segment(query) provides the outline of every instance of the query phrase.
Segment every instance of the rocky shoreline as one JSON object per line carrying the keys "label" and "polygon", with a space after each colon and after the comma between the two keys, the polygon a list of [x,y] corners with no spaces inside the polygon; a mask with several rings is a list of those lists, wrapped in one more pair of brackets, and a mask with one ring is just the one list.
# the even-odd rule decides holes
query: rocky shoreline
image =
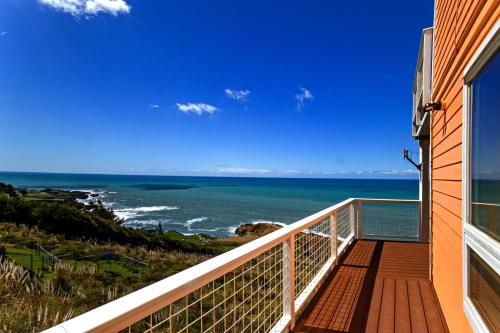
{"label": "rocky shoreline", "polygon": [[277,224],[269,223],[249,223],[245,224],[242,224],[235,230],[235,234],[240,237],[251,236],[260,237],[268,234],[282,228],[282,226]]}
{"label": "rocky shoreline", "polygon": [[[22,191],[23,195],[32,200],[52,202],[59,202],[68,203],[77,208],[83,211],[90,212],[97,209],[106,210],[109,212],[109,216],[120,222],[118,217],[114,214],[112,208],[106,208],[101,201],[101,193],[96,191],[68,190],[48,188],[39,190],[29,189],[18,189],[6,184],[1,185],[13,192],[18,191]],[[241,244],[270,233],[281,228],[282,225],[270,223],[243,223],[236,228],[233,236],[215,237],[201,233],[191,236],[198,236],[204,239],[218,239],[225,243],[230,243]],[[146,232],[153,232],[153,230],[142,230]],[[177,232],[172,230],[170,231],[165,230],[164,232]],[[130,228],[125,226],[123,227]]]}

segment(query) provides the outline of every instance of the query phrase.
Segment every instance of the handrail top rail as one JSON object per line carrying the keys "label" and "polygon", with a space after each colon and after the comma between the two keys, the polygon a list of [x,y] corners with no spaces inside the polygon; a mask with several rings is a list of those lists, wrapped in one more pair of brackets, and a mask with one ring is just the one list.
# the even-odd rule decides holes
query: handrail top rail
{"label": "handrail top rail", "polygon": [[364,198],[350,198],[343,201],[252,241],[182,271],[80,315],[53,327],[43,332],[49,333],[66,332],[106,332],[121,329],[138,321],[152,313],[200,288],[211,281],[220,277],[277,245],[294,235],[299,233],[337,211],[357,201],[387,203],[419,203],[419,200],[379,199]]}
{"label": "handrail top rail", "polygon": [[420,203],[420,200],[416,199],[391,199],[371,198],[352,198],[353,200],[358,201],[366,202],[371,203],[369,202],[378,203],[389,203],[408,204],[415,204]]}
{"label": "handrail top rail", "polygon": [[471,204],[476,206],[493,207],[500,207],[500,204],[498,203],[493,203],[477,202],[471,202]]}

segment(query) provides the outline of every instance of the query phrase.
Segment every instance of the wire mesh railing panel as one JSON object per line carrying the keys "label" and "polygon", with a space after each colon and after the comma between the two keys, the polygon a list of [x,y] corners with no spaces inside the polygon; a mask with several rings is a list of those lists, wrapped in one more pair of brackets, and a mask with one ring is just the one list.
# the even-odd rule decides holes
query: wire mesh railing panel
{"label": "wire mesh railing panel", "polygon": [[279,244],[235,269],[155,312],[121,332],[138,332],[151,333],[155,332],[170,333],[226,332],[249,333],[257,332],[262,333],[269,332],[283,316],[283,245]]}
{"label": "wire mesh railing panel", "polygon": [[362,204],[362,219],[361,223],[362,229],[362,238],[367,239],[397,240],[410,241],[419,241],[419,206],[418,202],[413,203],[381,202],[364,202]]}
{"label": "wire mesh railing panel", "polygon": [[341,247],[347,240],[350,235],[354,232],[354,225],[353,221],[354,217],[354,210],[352,204],[338,210],[336,214],[337,238],[337,247]]}
{"label": "wire mesh railing panel", "polygon": [[298,297],[323,267],[332,255],[331,242],[331,221],[329,216],[301,232],[295,235],[295,295]]}

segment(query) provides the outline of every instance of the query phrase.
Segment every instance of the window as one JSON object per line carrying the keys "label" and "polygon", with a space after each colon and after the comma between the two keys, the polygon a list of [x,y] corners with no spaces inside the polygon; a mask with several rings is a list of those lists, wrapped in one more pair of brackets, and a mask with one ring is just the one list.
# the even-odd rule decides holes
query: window
{"label": "window", "polygon": [[500,230],[500,210],[497,210],[500,206],[500,137],[499,133],[500,117],[500,52],[496,51],[494,55],[473,80],[470,85],[471,94],[470,98],[471,112],[471,147],[470,156],[471,162],[470,166],[471,186],[471,223],[498,241]]}
{"label": "window", "polygon": [[463,158],[464,162],[463,173],[463,245],[464,310],[474,330],[478,332],[500,332],[500,192],[500,28],[498,23],[477,51],[464,73],[464,95]]}
{"label": "window", "polygon": [[497,331],[500,327],[500,281],[498,278],[498,274],[482,260],[480,256],[469,248],[469,296],[472,302],[482,317],[487,326],[493,331]]}

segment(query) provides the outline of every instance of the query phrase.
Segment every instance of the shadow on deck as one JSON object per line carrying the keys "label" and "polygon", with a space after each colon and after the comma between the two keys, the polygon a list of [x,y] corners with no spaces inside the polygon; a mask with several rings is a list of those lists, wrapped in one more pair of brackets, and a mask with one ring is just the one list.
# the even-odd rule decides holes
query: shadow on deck
{"label": "shadow on deck", "polygon": [[429,244],[361,240],[356,242],[344,256],[299,318],[293,333],[378,332],[449,332],[429,278]]}

